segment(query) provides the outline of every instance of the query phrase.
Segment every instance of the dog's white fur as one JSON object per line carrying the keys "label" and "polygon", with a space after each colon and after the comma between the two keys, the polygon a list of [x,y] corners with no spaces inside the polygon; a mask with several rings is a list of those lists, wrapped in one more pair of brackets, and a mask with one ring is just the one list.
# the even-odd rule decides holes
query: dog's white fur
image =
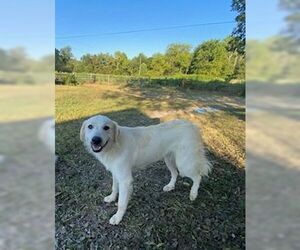
{"label": "dog's white fur", "polygon": [[[190,122],[182,120],[176,120],[160,124],[146,127],[126,127],[120,126],[115,122],[104,116],[98,115],[91,118],[83,122],[80,133],[80,138],[84,143],[89,152],[93,154],[112,174],[113,178],[112,193],[108,196],[104,198],[104,202],[112,202],[116,200],[118,193],[119,195],[117,213],[110,218],[110,224],[116,225],[120,223],[125,213],[132,190],[132,172],[133,168],[142,167],[159,160],[164,159],[167,166],[171,173],[171,178],[169,183],[163,187],[163,191],[169,191],[175,189],[175,184],[178,174],[191,178],[193,183],[190,193],[190,200],[195,200],[197,196],[200,182],[202,176],[206,176],[210,171],[210,164],[205,156],[203,143],[198,128]],[[102,141],[101,146],[105,145],[101,152],[94,152],[91,142],[94,136],[101,137]],[[106,130],[102,129],[106,126],[110,127]]]}
{"label": "dog's white fur", "polygon": [[44,121],[39,130],[38,136],[40,141],[44,143],[50,151],[54,154],[55,152],[55,120],[53,119],[49,119],[45,121]]}

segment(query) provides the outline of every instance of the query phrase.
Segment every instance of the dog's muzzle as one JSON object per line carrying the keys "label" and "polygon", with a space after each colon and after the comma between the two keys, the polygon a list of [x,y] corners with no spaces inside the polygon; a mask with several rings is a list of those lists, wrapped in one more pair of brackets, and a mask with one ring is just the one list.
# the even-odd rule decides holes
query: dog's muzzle
{"label": "dog's muzzle", "polygon": [[91,143],[91,147],[93,151],[93,152],[98,153],[102,151],[106,146],[108,143],[109,139],[105,142],[106,143],[102,145],[102,139],[100,137],[96,136],[95,135],[92,139]]}

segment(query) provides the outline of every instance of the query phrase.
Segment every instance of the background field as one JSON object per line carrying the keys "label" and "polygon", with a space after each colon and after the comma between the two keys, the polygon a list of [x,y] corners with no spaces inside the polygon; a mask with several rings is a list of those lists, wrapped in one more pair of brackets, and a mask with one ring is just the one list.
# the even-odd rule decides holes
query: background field
{"label": "background field", "polygon": [[76,73],[62,73],[56,72],[56,83],[62,85],[69,85],[73,86],[80,85],[84,83],[94,83],[101,82],[101,84],[114,85],[114,84],[135,87],[154,87],[158,86],[163,87],[175,87],[185,89],[193,89],[211,91],[215,91],[224,92],[232,95],[245,96],[245,80],[236,80],[226,81],[222,78],[214,77],[203,75],[189,75],[167,76],[148,77],[144,76],[113,75],[109,74]]}
{"label": "background field", "polygon": [[[85,84],[80,86],[56,86],[56,150],[59,157],[56,167],[56,244],[58,248],[126,248],[132,249],[151,248],[161,249],[168,248],[193,248],[218,249],[223,248],[240,249],[245,247],[245,174],[244,170],[245,158],[245,115],[244,98],[226,95],[221,92],[185,91],[169,87],[154,87],[156,88],[113,85]],[[108,220],[116,210],[116,204],[104,204],[103,199],[110,191],[111,179],[110,174],[91,156],[86,153],[79,139],[79,132],[82,121],[88,117],[99,113],[107,115],[121,125],[133,126],[154,124],[176,118],[182,118],[190,120],[201,127],[209,158],[214,167],[211,176],[202,182],[199,192],[199,198],[193,203],[188,200],[188,193],[191,183],[189,179],[179,178],[175,191],[163,193],[162,188],[169,178],[169,173],[163,162],[154,163],[147,169],[135,173],[134,192],[127,212],[121,224],[117,227],[109,225]],[[219,108],[219,112],[200,114],[193,112],[195,108],[208,106]]]}
{"label": "background field", "polygon": [[38,133],[44,121],[53,117],[54,111],[54,84],[45,83],[35,85],[21,84],[17,84],[11,85],[0,85],[0,104],[1,108],[0,121],[0,191],[1,200],[0,207],[0,249],[50,249],[54,247],[53,233],[54,223],[53,219],[54,209],[54,156],[38,137]]}

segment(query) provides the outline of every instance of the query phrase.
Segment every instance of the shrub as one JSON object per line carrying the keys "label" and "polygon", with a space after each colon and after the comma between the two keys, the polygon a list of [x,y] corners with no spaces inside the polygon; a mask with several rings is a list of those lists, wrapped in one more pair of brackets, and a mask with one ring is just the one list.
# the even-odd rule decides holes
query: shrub
{"label": "shrub", "polygon": [[75,86],[79,84],[79,83],[76,78],[75,74],[69,74],[66,79],[65,82],[66,85],[71,85]]}
{"label": "shrub", "polygon": [[25,75],[23,81],[25,84],[34,84],[35,82],[35,81],[32,76],[28,75]]}

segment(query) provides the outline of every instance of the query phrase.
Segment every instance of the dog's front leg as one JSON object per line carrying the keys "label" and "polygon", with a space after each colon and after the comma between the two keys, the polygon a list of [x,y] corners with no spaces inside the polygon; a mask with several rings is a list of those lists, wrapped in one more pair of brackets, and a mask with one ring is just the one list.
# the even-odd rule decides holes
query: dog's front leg
{"label": "dog's front leg", "polygon": [[110,203],[111,202],[115,201],[117,197],[118,191],[118,183],[117,178],[113,175],[112,193],[104,198],[104,202]]}
{"label": "dog's front leg", "polygon": [[119,224],[123,217],[126,211],[127,207],[132,191],[132,178],[131,173],[129,173],[124,176],[125,175],[119,175],[116,177],[118,181],[119,185],[119,191],[118,208],[117,213],[112,216],[109,222],[111,223],[109,224],[115,225]]}

